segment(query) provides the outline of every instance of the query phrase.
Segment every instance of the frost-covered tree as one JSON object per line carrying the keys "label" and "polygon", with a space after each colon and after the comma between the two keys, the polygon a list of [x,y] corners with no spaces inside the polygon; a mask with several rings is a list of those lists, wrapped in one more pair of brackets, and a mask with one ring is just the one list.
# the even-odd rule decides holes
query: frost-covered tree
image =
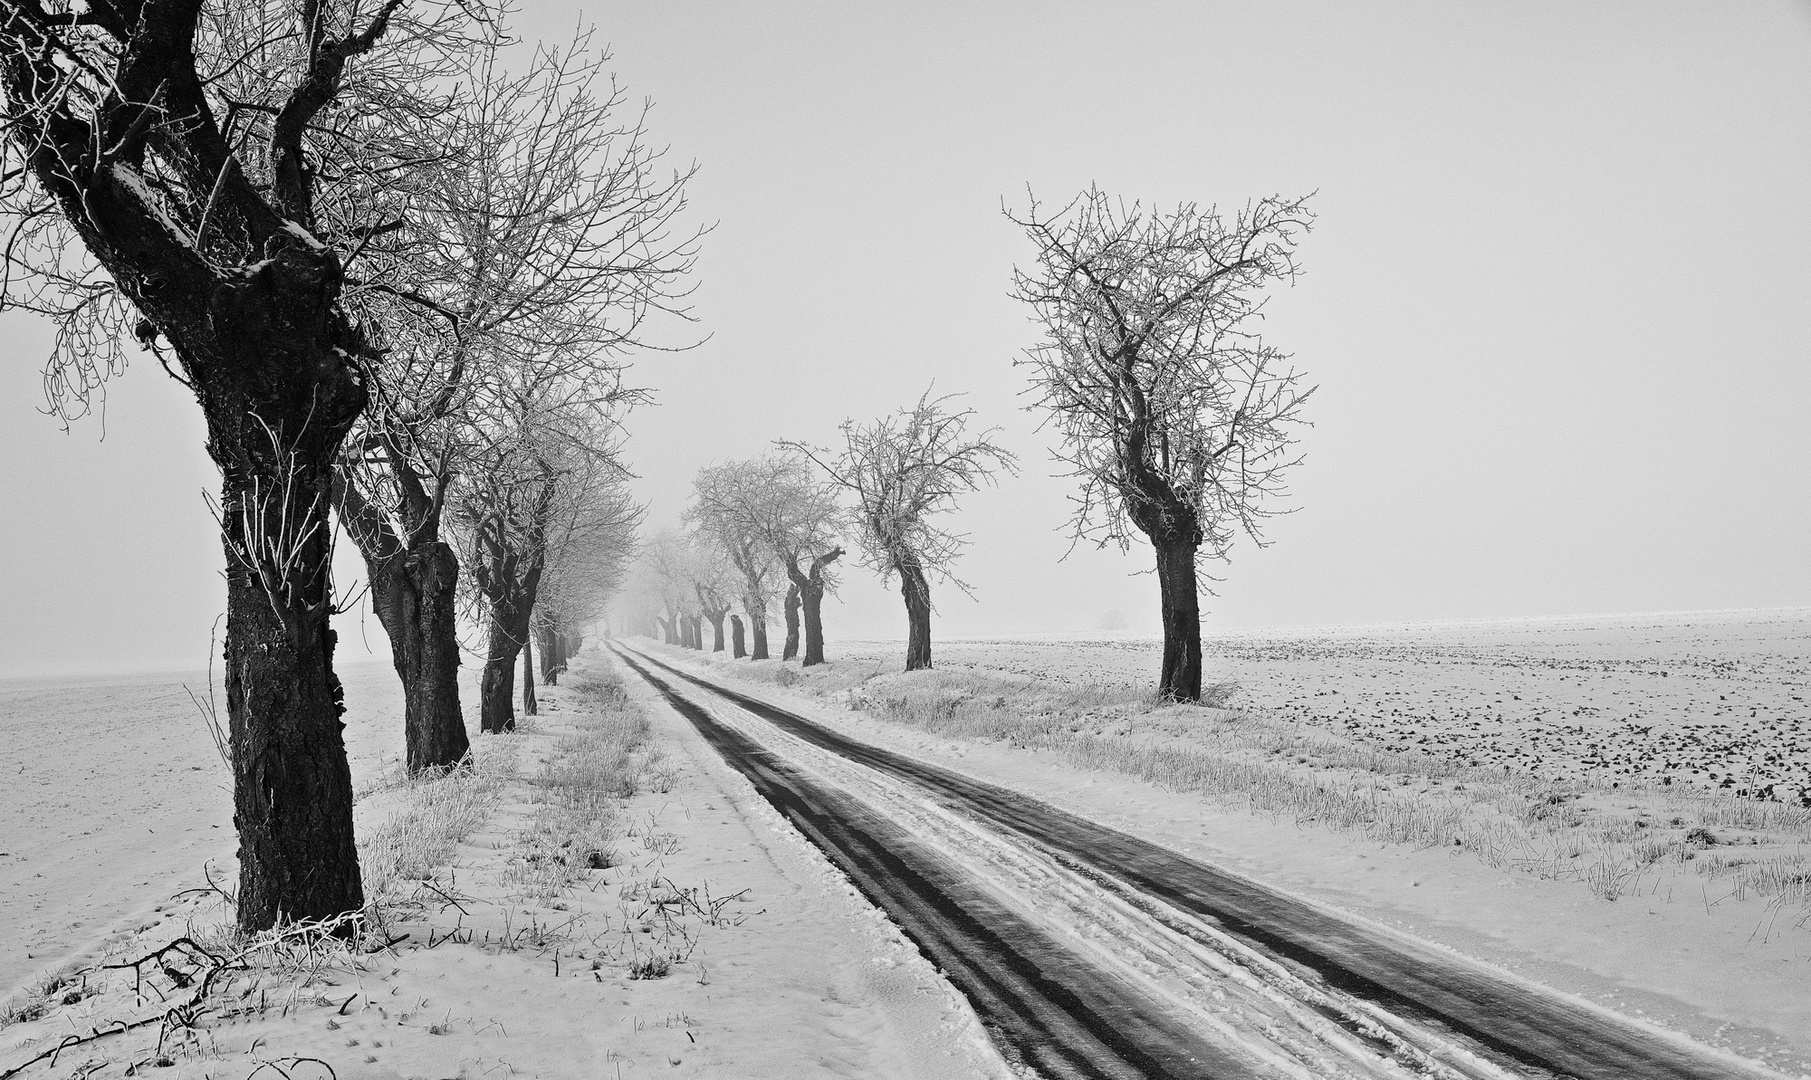
{"label": "frost-covered tree", "polygon": [[350,779],[341,732],[341,686],[334,672],[328,512],[332,472],[345,435],[368,403],[369,372],[383,363],[382,351],[346,301],[369,242],[390,230],[395,196],[433,156],[446,79],[462,63],[467,33],[487,16],[483,4],[272,0],[259,4],[6,0],[0,6],[1,209],[8,229],[0,306],[49,316],[59,331],[45,378],[52,408],[65,416],[81,411],[106,378],[121,371],[134,337],[194,392],[208,425],[208,450],[223,474],[218,510],[227,571],[226,693],[240,864],[237,919],[243,931],[264,930],[281,920],[330,917],[363,906],[352,828]]}
{"label": "frost-covered tree", "polygon": [[777,581],[786,574],[775,558],[762,526],[769,503],[768,484],[773,475],[773,463],[765,458],[746,461],[733,461],[700,469],[693,483],[693,498],[686,511],[686,519],[696,533],[718,547],[741,578],[737,592],[747,619],[752,648],[750,659],[769,659],[767,616],[778,594]]}
{"label": "frost-covered tree", "polygon": [[1045,336],[1019,362],[1030,367],[1037,404],[1061,439],[1057,454],[1081,483],[1072,525],[1076,538],[1126,546],[1136,530],[1155,547],[1165,637],[1159,692],[1170,700],[1199,701],[1201,690],[1198,561],[1225,558],[1239,532],[1262,544],[1261,525],[1285,490],[1285,473],[1300,460],[1293,447],[1302,408],[1310,395],[1286,356],[1254,333],[1265,287],[1296,276],[1295,246],[1314,221],[1304,198],[1265,198],[1229,216],[1189,204],[1167,213],[1118,202],[1093,187],[1055,214],[1033,202],[1023,216],[1006,212],[1036,245],[1036,263],[1015,271],[1015,296],[1032,308]]}
{"label": "frost-covered tree", "polygon": [[485,629],[480,694],[481,730],[491,733],[514,729],[515,661],[529,645],[533,617],[543,578],[557,563],[564,537],[577,533],[614,537],[632,529],[642,513],[625,489],[629,476],[620,463],[614,438],[618,423],[607,402],[593,401],[582,389],[560,379],[537,381],[532,370],[516,370],[515,380],[490,390],[494,404],[470,437],[484,445],[471,474],[456,489],[451,509],[463,565],[470,569],[468,595]]}
{"label": "frost-covered tree", "polygon": [[[372,402],[350,437],[336,493],[341,516],[364,557],[372,604],[391,642],[393,661],[404,688],[407,767],[412,771],[458,764],[467,748],[458,684],[457,587],[460,567],[442,525],[452,485],[476,469],[492,444],[472,433],[490,404],[484,392],[504,367],[531,367],[542,382],[556,377],[596,399],[624,400],[635,396],[621,387],[621,351],[639,342],[650,313],[677,310],[701,234],[678,229],[689,172],[662,175],[644,129],[645,111],[630,107],[583,30],[565,48],[540,47],[518,72],[505,70],[499,58],[508,42],[494,31],[476,53],[471,77],[444,117],[445,143],[400,196],[393,229],[371,239],[352,292],[363,316],[382,329],[387,361],[371,370]],[[544,617],[537,625],[545,677],[555,677],[560,641]]]}
{"label": "frost-covered tree", "polygon": [[957,495],[993,482],[996,471],[1016,472],[1016,457],[996,443],[997,427],[969,436],[967,429],[973,410],[951,410],[948,397],[932,398],[928,390],[915,405],[862,426],[848,420],[840,426],[845,442],[840,454],[795,443],[784,443],[812,460],[855,500],[850,516],[863,552],[862,564],[880,573],[884,582],[897,575],[909,622],[905,670],[931,668],[931,577],[942,578],[969,593],[969,587],[953,574],[952,566],[967,539],[941,525],[940,518],[954,508]]}

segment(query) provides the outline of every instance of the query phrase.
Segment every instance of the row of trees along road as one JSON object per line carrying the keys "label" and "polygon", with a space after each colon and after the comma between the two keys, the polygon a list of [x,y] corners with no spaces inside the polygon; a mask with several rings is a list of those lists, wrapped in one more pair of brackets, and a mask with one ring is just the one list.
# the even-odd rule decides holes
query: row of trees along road
{"label": "row of trees along road", "polygon": [[[1200,596],[1204,561],[1224,561],[1239,534],[1262,545],[1264,519],[1279,513],[1303,407],[1313,392],[1281,353],[1256,334],[1266,286],[1296,277],[1295,246],[1314,221],[1304,198],[1267,197],[1228,217],[1188,204],[1168,213],[1125,204],[1092,187],[1054,214],[1033,200],[1027,212],[1006,214],[1036,245],[1035,263],[1014,273],[1014,297],[1028,305],[1045,336],[1019,361],[1030,369],[1036,409],[1059,438],[1055,454],[1080,484],[1071,528],[1075,541],[1126,547],[1141,533],[1155,551],[1163,630],[1160,695],[1191,703],[1201,698]],[[996,443],[996,430],[967,435],[971,414],[927,393],[915,405],[869,424],[843,423],[840,450],[787,441],[762,457],[702,469],[685,516],[693,535],[665,532],[642,554],[636,587],[645,631],[656,621],[669,642],[704,648],[688,621],[692,603],[718,627],[713,648],[723,650],[721,620],[731,597],[739,600],[753,630],[753,659],[767,659],[766,620],[781,573],[789,583],[786,660],[794,655],[797,604],[806,606],[806,666],[823,662],[820,607],[825,566],[844,553],[834,537],[845,531],[859,538],[863,565],[899,582],[907,613],[906,670],[930,668],[931,578],[962,584],[951,568],[966,539],[939,523],[957,497],[1016,469],[1014,456]],[[743,656],[739,618],[733,626],[734,656]]]}
{"label": "row of trees along road", "polygon": [[[679,309],[698,236],[672,233],[688,173],[660,179],[639,118],[621,124],[622,101],[584,39],[536,55],[522,75],[507,72],[501,10],[481,3],[298,0],[205,6],[198,0],[0,0],[0,80],[6,137],[0,203],[8,218],[4,306],[47,315],[58,329],[45,380],[51,406],[66,419],[80,414],[138,342],[196,393],[222,479],[218,510],[227,569],[226,697],[240,863],[237,922],[247,932],[362,907],[334,652],[330,505],[360,546],[406,692],[411,766],[455,764],[464,753],[454,672],[454,609],[489,612],[486,686],[508,681],[492,670],[528,643],[538,591],[553,583],[563,635],[600,601],[638,513],[623,494],[614,433],[634,395],[621,387],[618,351],[635,342],[648,312]],[[508,727],[510,701],[485,694],[485,727]]]}
{"label": "row of trees along road", "polygon": [[846,552],[836,537],[845,530],[857,537],[862,565],[889,579],[898,577],[908,617],[907,670],[931,667],[931,580],[942,579],[968,589],[951,571],[966,539],[939,523],[961,492],[976,490],[1000,471],[1016,471],[1016,458],[994,441],[996,430],[968,435],[972,412],[926,393],[915,405],[865,425],[843,423],[844,446],[836,452],[798,442],[783,442],[759,457],[701,468],[684,518],[689,534],[666,529],[652,536],[639,556],[628,603],[641,630],[674,644],[703,649],[701,622],[712,624],[714,651],[724,650],[723,619],[730,617],[733,656],[744,657],[744,615],[752,638],[751,660],[769,659],[767,618],[777,598],[784,613],[786,633],[781,659],[800,657],[802,667],[823,663],[822,599],[837,587],[833,567]]}

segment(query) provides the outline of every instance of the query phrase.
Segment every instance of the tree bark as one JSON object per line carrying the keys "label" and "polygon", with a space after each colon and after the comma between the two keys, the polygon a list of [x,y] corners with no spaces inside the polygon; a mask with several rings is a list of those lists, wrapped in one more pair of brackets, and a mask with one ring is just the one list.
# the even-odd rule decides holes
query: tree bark
{"label": "tree bark", "polygon": [[908,637],[906,653],[905,670],[910,671],[932,668],[931,647],[931,606],[928,581],[921,566],[914,560],[899,560],[895,565],[901,579],[901,590],[908,616]]}
{"label": "tree bark", "polygon": [[251,933],[293,920],[330,918],[363,907],[364,900],[353,834],[351,780],[343,742],[343,690],[331,666],[336,635],[327,623],[325,605],[328,555],[324,528],[306,544],[302,565],[315,567],[317,573],[301,577],[292,593],[272,592],[244,563],[243,535],[233,535],[244,512],[272,527],[287,512],[292,522],[325,519],[331,457],[316,462],[313,474],[282,500],[283,487],[257,489],[270,496],[262,507],[243,475],[226,477],[221,516],[227,522],[228,586],[225,681],[240,863],[237,920],[240,928]]}
{"label": "tree bark", "polygon": [[515,726],[514,693],[516,659],[526,637],[526,626],[514,631],[515,619],[507,617],[500,618],[493,612],[486,661],[482,674],[480,692],[481,730],[487,733],[513,732]]}
{"label": "tree bark", "polygon": [[741,659],[746,655],[744,622],[741,616],[733,614],[729,616],[732,630],[732,658]]}
{"label": "tree bark", "polygon": [[[793,560],[785,560],[786,569],[802,607],[805,635],[804,655],[801,661],[802,666],[815,666],[824,662],[821,614],[821,603],[824,591],[824,570],[844,553],[840,546],[831,551],[815,557],[807,571],[801,572]],[[789,643],[792,637],[792,628],[789,619]]]}
{"label": "tree bark", "polygon": [[342,440],[365,402],[364,389],[344,357],[328,347],[338,338],[351,354],[363,345],[332,313],[333,305],[322,282],[304,276],[331,271],[313,260],[287,261],[283,272],[303,275],[287,289],[260,278],[240,288],[223,285],[210,300],[205,330],[160,311],[157,325],[176,342],[207,419],[210,454],[223,472],[221,516],[227,564],[226,689],[240,863],[237,922],[248,933],[292,920],[329,918],[364,906],[353,834],[351,780],[343,743],[343,690],[332,666],[329,512],[332,476]]}
{"label": "tree bark", "polygon": [[1196,557],[1197,543],[1190,541],[1161,541],[1153,537],[1156,553],[1164,636],[1164,648],[1158,693],[1164,699],[1182,702],[1199,702],[1201,695],[1202,670],[1200,624]]}
{"label": "tree bark", "polygon": [[783,649],[782,660],[790,660],[796,657],[799,649],[800,611],[802,603],[801,592],[797,585],[793,584],[788,589],[784,601],[786,632]]}
{"label": "tree bark", "polygon": [[707,614],[713,630],[713,637],[712,652],[721,652],[725,650],[724,624],[726,612],[718,611]]}
{"label": "tree bark", "polygon": [[405,691],[405,764],[410,772],[457,767],[469,761],[469,744],[457,684],[460,660],[455,611],[458,564],[451,547],[438,540],[413,557],[404,556],[393,573],[379,576],[366,561],[374,606],[392,644],[392,661]]}
{"label": "tree bark", "polygon": [[523,715],[528,716],[538,715],[538,704],[535,691],[535,679],[533,634],[525,635],[522,646]]}
{"label": "tree bark", "polygon": [[764,660],[770,658],[765,611],[756,611],[750,607],[748,617],[751,636],[750,660]]}
{"label": "tree bark", "polygon": [[537,626],[535,647],[539,656],[541,685],[557,685],[558,677],[566,668],[564,643],[565,639],[551,623],[545,622]]}
{"label": "tree bark", "polygon": [[405,707],[405,764],[411,775],[430,769],[450,769],[469,763],[469,741],[463,717],[457,678],[460,662],[455,606],[459,564],[451,546],[435,538],[438,528],[417,530],[412,547],[406,547],[350,478],[336,477],[334,489],[341,518],[364,558],[374,610],[390,641],[393,664],[403,688]]}

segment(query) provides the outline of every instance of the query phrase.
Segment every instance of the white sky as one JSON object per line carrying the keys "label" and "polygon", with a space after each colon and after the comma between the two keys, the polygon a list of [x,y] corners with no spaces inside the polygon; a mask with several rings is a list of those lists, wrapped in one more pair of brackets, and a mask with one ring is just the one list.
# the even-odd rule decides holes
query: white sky
{"label": "white sky", "polygon": [[[1056,203],[1092,182],[1129,199],[1235,205],[1258,195],[1316,190],[1320,224],[1300,250],[1306,276],[1272,303],[1266,334],[1318,383],[1292,515],[1273,524],[1269,549],[1239,544],[1207,619],[1210,628],[1811,604],[1811,302],[1811,9],[1787,4],[1125,4],[733,4],[588,5],[627,88],[656,102],[649,123],[676,161],[702,164],[692,195],[697,219],[720,222],[704,248],[695,310],[711,340],[689,353],[638,357],[634,374],[661,402],[633,416],[629,452],[656,525],[676,518],[699,465],[758,453],[776,437],[828,442],[844,417],[869,418],[913,400],[932,380],[1004,428],[1025,475],[967,500],[961,521],[975,542],[960,568],[979,599],[940,590],[939,635],[1095,629],[1111,614],[1155,632],[1157,593],[1147,551],[1064,554],[1067,481],[1056,480],[1012,360],[1035,332],[1007,295],[1011,269],[1031,248],[1000,215],[1001,198],[1022,207],[1026,185]],[[36,410],[44,328],[9,315],[0,401],[0,674],[202,665],[222,596],[213,526],[199,492],[214,485],[195,404],[147,358],[112,388],[104,443],[94,421],[66,436]],[[904,632],[898,597],[854,569],[826,615],[828,639]],[[579,18],[580,4],[537,0],[524,31],[559,38]],[[363,652],[358,621],[346,621],[347,655]],[[375,619],[362,635],[386,654]]]}

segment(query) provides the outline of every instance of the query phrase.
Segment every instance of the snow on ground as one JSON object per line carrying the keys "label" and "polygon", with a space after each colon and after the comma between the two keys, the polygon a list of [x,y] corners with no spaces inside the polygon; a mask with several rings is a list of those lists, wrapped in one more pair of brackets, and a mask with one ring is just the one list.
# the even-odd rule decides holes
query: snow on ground
{"label": "snow on ground", "polygon": [[[971,1014],[919,957],[671,714],[651,706],[680,780],[672,792],[637,796],[622,868],[600,873],[597,896],[582,902],[614,936],[597,976],[582,962],[552,977],[551,951],[442,945],[411,951],[312,989],[299,1013],[235,1025],[199,1070],[256,1067],[243,1051],[320,1055],[343,1077],[405,1075],[417,1060],[448,1070],[515,1059],[539,1075],[596,1075],[596,1062],[634,1061],[679,1075],[1000,1075]],[[1750,849],[1723,846],[1655,865],[1610,903],[1585,883],[1487,866],[1468,850],[1390,844],[1075,765],[1061,752],[934,735],[758,681],[758,691],[859,735],[1034,795],[1302,895],[1413,933],[1515,973],[1797,1073],[1811,1074],[1811,912],[1696,872],[1713,858],[1739,862]],[[1811,612],[1789,611],[1214,635],[1207,642],[1207,677],[1238,680],[1250,707],[1346,740],[1541,777],[1715,792],[1805,783]],[[235,880],[226,775],[184,686],[204,688],[204,676],[0,681],[0,946],[0,992],[74,961],[164,944],[207,902],[176,892],[201,885],[204,862]],[[937,642],[939,669],[1005,672],[1048,683],[1149,686],[1158,664],[1155,642],[1099,638]],[[701,932],[695,957],[664,980],[629,980],[616,968],[632,903],[660,878],[682,889],[749,890],[742,923]],[[462,924],[500,936],[507,921],[556,919],[555,911],[512,906],[501,881],[529,808],[521,791],[456,857],[457,894],[491,905]],[[400,698],[387,664],[345,665],[355,788],[370,792],[401,753]],[[832,611],[829,673],[896,667],[901,643],[836,641]],[[560,722],[561,688],[542,734],[518,736],[528,761],[546,753]],[[395,802],[386,791],[360,801],[361,831]],[[1140,721],[1139,737],[1179,738],[1186,721]],[[33,1029],[18,1024],[0,1033],[0,1065]],[[104,995],[69,1007],[93,1021],[112,1005]],[[333,1010],[355,989],[363,996],[342,1015]],[[443,907],[429,921],[463,918]]]}
{"label": "snow on ground", "polygon": [[[155,1024],[64,1051],[54,1074],[116,1075],[130,1064],[169,1064],[168,1076],[246,1077],[273,1061],[284,1075],[337,1077],[470,1076],[880,1077],[901,1080],[1011,1076],[967,1004],[881,915],[643,685],[625,684],[654,724],[643,774],[656,778],[614,810],[616,840],[607,868],[579,871],[579,884],[557,895],[540,895],[528,884],[543,853],[541,766],[564,753],[588,706],[569,676],[560,688],[542,688],[543,714],[518,735],[480,737],[480,758],[507,776],[488,824],[459,844],[451,864],[401,908],[389,930],[410,935],[387,951],[329,962],[312,976],[246,973],[223,985],[200,1029],[159,1047]],[[94,771],[93,793],[38,813],[30,797],[5,810],[37,814],[31,850],[39,921],[54,926],[58,904],[83,903],[89,930],[112,930],[83,960],[132,958],[220,921],[224,914],[212,896],[171,894],[195,879],[196,856],[228,862],[229,845],[196,808],[197,838],[182,847],[134,847],[135,836],[105,848],[119,881],[100,889],[75,866],[102,834],[131,822],[186,822],[186,803],[227,800],[217,781],[161,780],[210,745],[176,733],[201,725],[170,703],[167,680],[140,680],[169,707],[157,717],[172,739],[119,740],[136,711],[132,679],[76,686],[16,688],[10,701],[46,720],[59,718],[48,702],[92,699],[103,706],[63,724],[81,736],[40,739],[28,759],[45,777],[38,799],[60,798],[59,782]],[[369,792],[355,812],[361,836],[407,804],[409,792],[380,776],[400,748],[398,702],[383,698],[385,670],[347,672],[356,788]],[[130,977],[92,973],[88,991],[41,1019],[0,1029],[0,1070],[67,1035],[167,1007],[135,999]],[[63,939],[50,935],[27,966],[51,960]],[[656,957],[667,963],[638,973],[637,965]],[[29,935],[7,922],[9,942]]]}
{"label": "snow on ground", "polygon": [[[1811,905],[1732,887],[1729,879],[1700,872],[1711,859],[1738,864],[1759,846],[1682,851],[1649,866],[1610,901],[1578,874],[1569,879],[1489,866],[1467,848],[1388,844],[1312,821],[1269,816],[1111,772],[1078,768],[1063,751],[944,736],[849,709],[861,696],[811,691],[814,679],[835,686],[902,662],[900,643],[831,641],[830,664],[776,686],[772,673],[666,646],[658,653],[716,675],[746,671],[756,692],[854,735],[1011,788],[1277,886],[1416,935],[1519,975],[1792,1073],[1811,1075]],[[1731,734],[1718,771],[1804,761],[1811,733],[1804,710],[1810,613],[1802,611],[1242,635],[1212,639],[1206,664],[1210,679],[1238,678],[1251,703],[1347,738],[1559,779],[1580,776],[1602,784],[1585,798],[1610,811],[1621,772],[1595,761],[1639,763],[1650,783],[1649,748],[1619,722],[1638,713],[1681,746],[1694,733],[1743,731],[1748,744]],[[933,652],[942,671],[1008,672],[1048,683],[1150,685],[1158,663],[1155,645],[1138,640],[939,641]],[[1624,801],[1659,830],[1668,823],[1649,809],[1665,785],[1642,783]],[[1144,721],[1138,737],[1185,738],[1159,720]],[[1795,847],[1802,867],[1806,836],[1772,839]],[[1537,757],[1509,751],[1531,745],[1557,747]],[[1689,784],[1692,765],[1676,762],[1672,775]]]}
{"label": "snow on ground", "polygon": [[[231,886],[237,875],[229,776],[189,690],[208,700],[208,676],[203,672],[190,674],[0,680],[0,845],[0,1002],[17,987],[92,951],[122,923],[149,924],[176,890],[204,885],[204,865],[211,863],[213,876]],[[389,665],[367,661],[340,667],[349,705],[346,731],[357,790],[399,759],[403,749],[401,690]]]}
{"label": "snow on ground", "polygon": [[[1609,783],[1640,778],[1797,800],[1811,791],[1811,608],[1273,631],[1207,633],[1203,643],[1205,682],[1235,681],[1249,704],[1383,746],[1421,751],[1477,765],[1508,765],[1557,780],[1578,778]],[[939,667],[1013,672],[1066,682],[1152,686],[1161,660],[1161,641],[1135,638],[1051,638],[936,641],[933,654]],[[895,642],[835,642],[831,658],[894,660],[904,653]]]}

